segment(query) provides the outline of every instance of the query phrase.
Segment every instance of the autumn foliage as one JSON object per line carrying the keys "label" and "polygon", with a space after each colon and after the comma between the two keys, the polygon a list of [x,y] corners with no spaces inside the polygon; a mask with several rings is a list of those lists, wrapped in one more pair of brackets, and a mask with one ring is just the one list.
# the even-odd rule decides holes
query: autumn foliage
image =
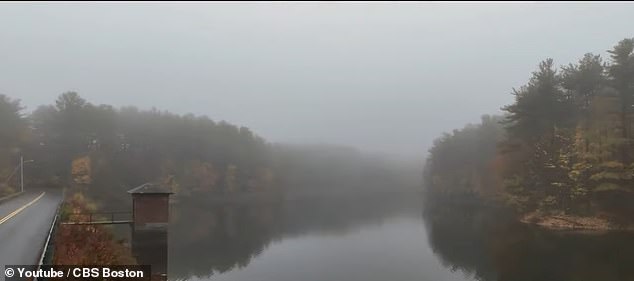
{"label": "autumn foliage", "polygon": [[502,108],[506,112],[504,116],[491,118],[485,117],[480,124],[470,125],[437,139],[430,151],[425,174],[427,190],[431,195],[483,199],[497,199],[522,213],[535,212],[551,216],[608,217],[614,221],[629,221],[634,210],[631,203],[634,198],[634,111],[634,38],[621,40],[610,52],[609,62],[604,62],[600,55],[586,54],[577,63],[557,68],[552,59],[542,61],[525,86],[513,90],[514,102]]}
{"label": "autumn foliage", "polygon": [[[106,227],[97,225],[67,225],[59,224],[55,232],[54,241],[53,264],[58,265],[130,265],[136,263],[128,248],[118,241],[116,241],[113,234]],[[79,220],[79,216],[74,216],[70,214],[87,213],[91,211],[91,206],[81,194],[77,193],[70,197],[65,203],[61,211],[62,221],[68,221]]]}

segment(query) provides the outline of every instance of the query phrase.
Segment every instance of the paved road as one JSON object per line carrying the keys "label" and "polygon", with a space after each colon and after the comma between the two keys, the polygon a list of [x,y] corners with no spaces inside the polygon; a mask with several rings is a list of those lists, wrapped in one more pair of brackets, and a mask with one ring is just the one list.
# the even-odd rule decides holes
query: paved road
{"label": "paved road", "polygon": [[[33,190],[19,196],[0,203],[0,269],[4,270],[4,266],[8,264],[36,264],[41,254],[41,250],[44,244],[58,205],[61,200],[61,194],[54,190]],[[0,280],[4,279],[4,274],[0,273]],[[18,213],[15,212],[21,209]]]}

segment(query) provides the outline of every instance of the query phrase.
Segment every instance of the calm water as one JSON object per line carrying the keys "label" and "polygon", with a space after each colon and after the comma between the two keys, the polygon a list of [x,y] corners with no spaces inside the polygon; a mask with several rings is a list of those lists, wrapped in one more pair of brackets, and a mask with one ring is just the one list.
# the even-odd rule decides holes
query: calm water
{"label": "calm water", "polygon": [[331,199],[295,201],[282,204],[231,204],[203,208],[205,203],[175,206],[170,235],[170,280],[258,281],[337,280],[345,281],[466,280],[599,281],[634,280],[634,236],[625,233],[593,234],[550,232],[519,225],[506,220],[504,212],[488,210],[447,207],[424,211],[418,196],[391,196],[379,198]]}

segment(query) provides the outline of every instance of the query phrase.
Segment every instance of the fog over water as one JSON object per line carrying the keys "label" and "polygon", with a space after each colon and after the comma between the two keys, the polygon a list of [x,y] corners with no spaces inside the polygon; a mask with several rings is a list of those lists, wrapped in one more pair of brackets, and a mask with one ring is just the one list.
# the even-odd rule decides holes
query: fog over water
{"label": "fog over water", "polygon": [[[325,2],[107,3],[0,3],[0,219],[0,262],[24,264],[13,260],[45,252],[52,264],[150,264],[154,274],[181,281],[323,281],[475,281],[634,281],[634,128],[634,27],[632,3],[521,3]],[[39,249],[47,241],[50,251]]]}
{"label": "fog over water", "polygon": [[41,104],[49,104],[62,92],[73,90],[95,104],[134,105],[144,108],[153,107],[179,113],[195,113],[249,127],[270,141],[344,144],[371,151],[422,158],[435,136],[478,119],[482,113],[499,113],[499,106],[512,102],[511,89],[524,83],[539,61],[550,56],[563,65],[574,61],[588,51],[604,54],[606,47],[631,34],[631,17],[634,6],[627,3],[605,5],[591,4],[509,4],[495,5],[407,3],[261,3],[248,5],[229,3],[163,3],[151,6],[138,3],[102,4],[27,4],[3,5],[0,9],[0,93],[19,98],[31,110]]}

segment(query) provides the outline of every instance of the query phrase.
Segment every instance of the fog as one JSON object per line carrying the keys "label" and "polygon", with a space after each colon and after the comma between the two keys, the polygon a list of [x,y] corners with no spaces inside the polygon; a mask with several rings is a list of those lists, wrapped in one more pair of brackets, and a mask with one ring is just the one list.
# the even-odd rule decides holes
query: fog
{"label": "fog", "polygon": [[367,3],[165,3],[150,5],[141,3],[59,4],[0,4],[0,93],[21,99],[30,111],[42,104],[50,104],[62,92],[75,91],[94,104],[133,105],[143,108],[155,107],[177,113],[194,113],[248,127],[269,141],[299,143],[328,143],[353,146],[369,151],[422,158],[436,136],[445,131],[479,120],[480,115],[499,113],[500,106],[512,102],[511,89],[524,84],[540,60],[552,56],[559,65],[573,62],[589,51],[601,54],[620,39],[631,36],[634,7],[631,3],[597,4],[499,4]]}
{"label": "fog", "polygon": [[571,3],[325,2],[162,2],[0,3],[0,263],[7,278],[32,262],[38,276],[69,271],[58,265],[146,265],[152,280],[213,281],[331,281],[437,281],[634,280],[634,54],[634,3]]}

